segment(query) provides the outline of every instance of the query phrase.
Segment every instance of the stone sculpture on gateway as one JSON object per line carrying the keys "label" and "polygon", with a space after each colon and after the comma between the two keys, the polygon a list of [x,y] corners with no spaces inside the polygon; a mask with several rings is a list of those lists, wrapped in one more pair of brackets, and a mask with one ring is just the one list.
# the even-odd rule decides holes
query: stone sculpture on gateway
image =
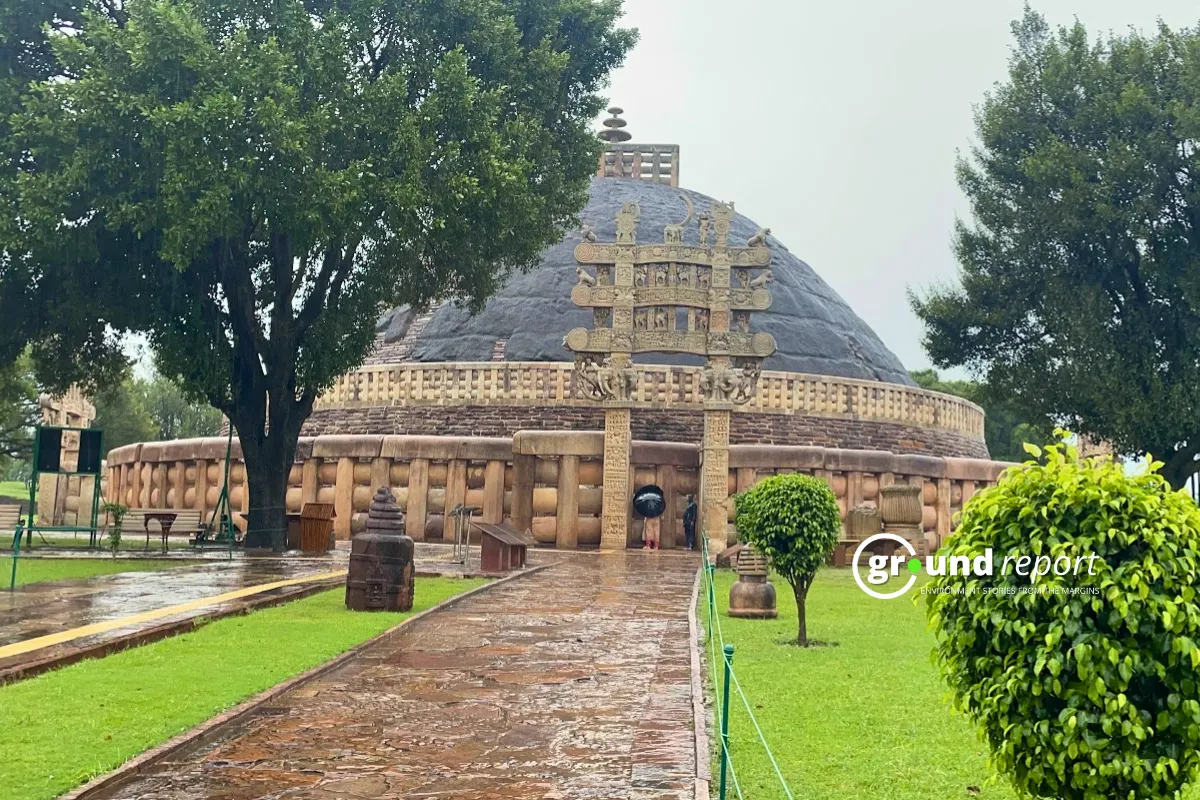
{"label": "stone sculpture on gateway", "polygon": [[[750,313],[770,307],[768,230],[760,229],[743,248],[728,245],[734,205],[717,202],[699,217],[698,246],[685,244],[685,233],[696,212],[689,196],[679,193],[687,210],[683,223],[664,225],[662,244],[637,244],[636,233],[640,210],[638,202],[625,202],[616,216],[616,242],[602,243],[585,236],[575,249],[578,281],[570,294],[575,305],[593,309],[593,327],[572,329],[562,344],[575,354],[574,382],[586,397],[601,402],[605,409],[605,430],[601,549],[625,549],[631,538],[628,524],[631,408],[635,403],[638,373],[630,362],[634,353],[684,353],[703,357],[706,361],[699,388],[704,398],[704,432],[701,468],[702,527],[718,553],[727,539],[729,417],[732,407],[750,402],[756,389],[763,359],[776,352],[771,334],[750,332]],[[677,328],[680,314],[686,312],[686,328]],[[587,271],[586,265],[596,265],[596,276]]]}

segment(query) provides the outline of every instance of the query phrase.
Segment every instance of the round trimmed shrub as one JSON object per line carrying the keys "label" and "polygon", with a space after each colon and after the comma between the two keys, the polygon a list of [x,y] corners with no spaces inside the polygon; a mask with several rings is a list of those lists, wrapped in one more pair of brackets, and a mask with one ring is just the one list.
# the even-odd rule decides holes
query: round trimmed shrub
{"label": "round trimmed shrub", "polygon": [[[992,575],[938,576],[927,585],[927,613],[937,640],[935,656],[959,709],[975,722],[991,750],[993,763],[1022,796],[1068,800],[1173,798],[1192,780],[1200,763],[1200,609],[1196,594],[1200,581],[1200,510],[1186,493],[1173,491],[1154,465],[1129,476],[1122,465],[1106,459],[1080,460],[1073,446],[1055,445],[1046,448],[1044,463],[1030,462],[1007,470],[997,485],[971,499],[941,554],[977,558],[993,550]],[[1007,556],[1030,556],[1023,570]],[[1035,458],[1043,455],[1037,447],[1026,445]]]}
{"label": "round trimmed shrub", "polygon": [[773,570],[788,582],[792,588],[798,611],[798,645],[808,646],[805,599],[817,572],[828,560],[838,542],[841,530],[840,507],[826,481],[804,474],[789,474],[766,478],[747,491],[735,496],[736,528],[742,540],[751,544],[765,557]]}

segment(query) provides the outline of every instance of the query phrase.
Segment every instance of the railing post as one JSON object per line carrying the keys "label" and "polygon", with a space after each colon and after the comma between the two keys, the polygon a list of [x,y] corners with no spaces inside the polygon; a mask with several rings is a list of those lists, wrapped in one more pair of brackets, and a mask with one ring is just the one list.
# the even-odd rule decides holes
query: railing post
{"label": "railing post", "polygon": [[724,659],[724,678],[720,735],[721,739],[721,747],[719,793],[720,800],[726,800],[727,783],[726,779],[729,760],[729,706],[732,663],[735,647],[731,644],[726,644],[723,649]]}

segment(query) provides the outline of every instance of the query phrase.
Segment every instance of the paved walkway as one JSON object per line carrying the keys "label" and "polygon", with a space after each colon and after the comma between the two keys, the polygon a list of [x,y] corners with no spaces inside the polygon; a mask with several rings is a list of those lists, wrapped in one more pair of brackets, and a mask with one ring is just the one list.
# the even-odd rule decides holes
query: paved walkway
{"label": "paved walkway", "polygon": [[179,750],[129,783],[96,796],[126,800],[285,798],[289,800],[352,800],[363,798],[466,800],[692,800],[695,762],[687,612],[697,561],[682,554],[630,554],[580,555],[468,599],[386,637],[336,669],[279,696],[210,734],[207,742]]}

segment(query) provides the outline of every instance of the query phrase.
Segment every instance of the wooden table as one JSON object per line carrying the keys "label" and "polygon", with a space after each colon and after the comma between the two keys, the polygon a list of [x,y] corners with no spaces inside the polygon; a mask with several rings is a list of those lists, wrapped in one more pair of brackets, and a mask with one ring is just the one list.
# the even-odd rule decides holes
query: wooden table
{"label": "wooden table", "polygon": [[178,515],[173,512],[158,512],[148,511],[143,513],[143,524],[146,536],[146,540],[145,549],[148,550],[150,538],[149,523],[152,520],[158,521],[161,527],[162,547],[162,553],[168,553],[168,537],[171,527],[176,520]]}

